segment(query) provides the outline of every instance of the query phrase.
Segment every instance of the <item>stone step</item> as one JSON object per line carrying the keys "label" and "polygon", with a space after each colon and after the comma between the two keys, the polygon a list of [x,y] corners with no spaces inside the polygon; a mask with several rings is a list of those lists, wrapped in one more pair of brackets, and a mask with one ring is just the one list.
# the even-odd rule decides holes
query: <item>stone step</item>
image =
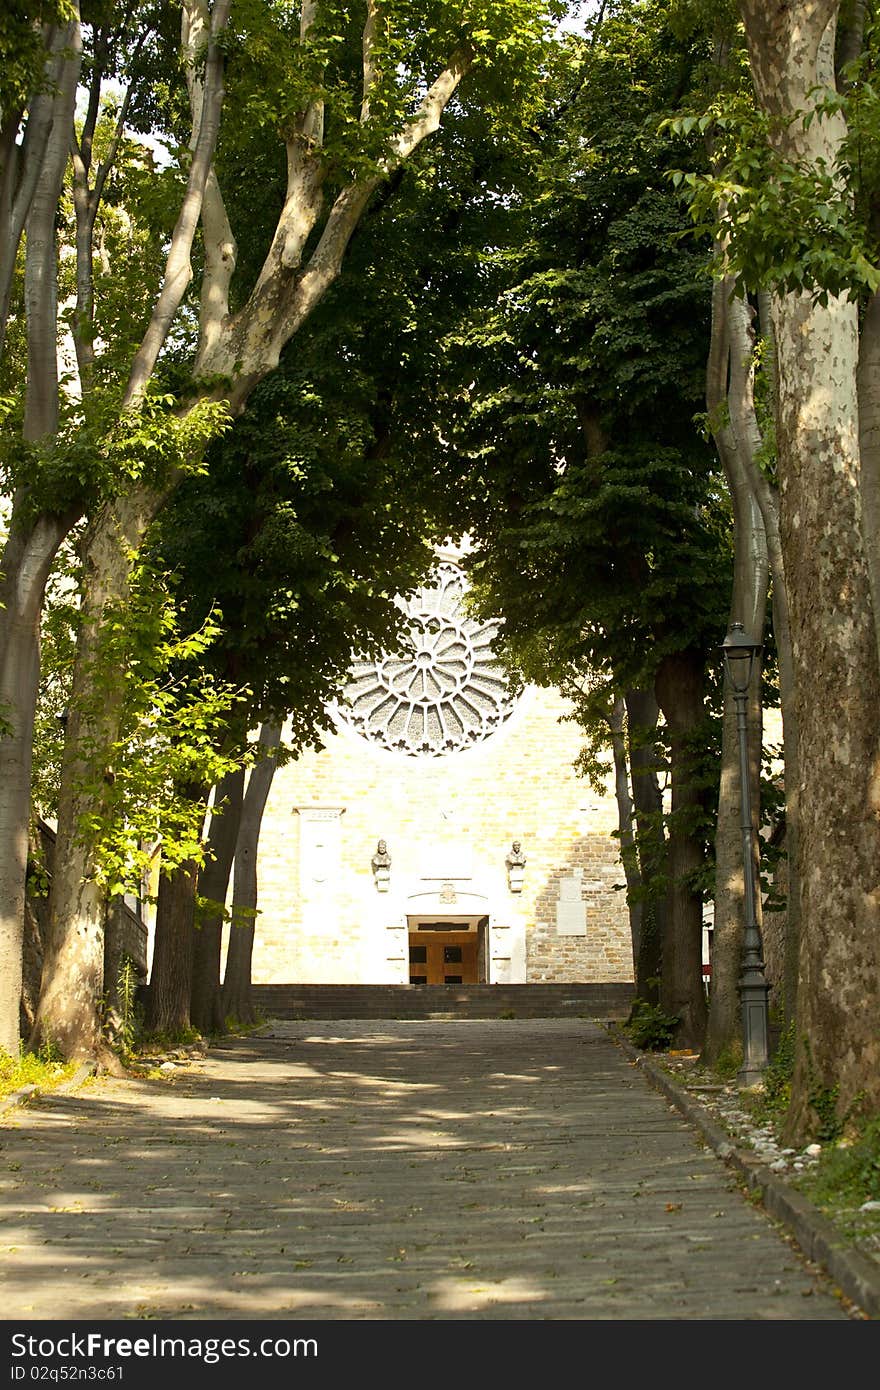
{"label": "stone step", "polygon": [[458,985],[263,984],[251,987],[254,1005],[263,1016],[287,1019],[380,1018],[413,1019],[468,1019],[582,1017],[594,1019],[626,1019],[635,994],[632,983],[584,983],[578,984]]}

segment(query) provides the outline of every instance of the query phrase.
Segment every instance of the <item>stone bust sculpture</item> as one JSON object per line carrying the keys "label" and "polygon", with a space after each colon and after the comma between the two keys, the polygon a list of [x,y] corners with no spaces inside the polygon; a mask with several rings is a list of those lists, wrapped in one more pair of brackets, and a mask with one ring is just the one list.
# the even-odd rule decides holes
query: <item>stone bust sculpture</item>
{"label": "stone bust sculpture", "polygon": [[381,892],[387,892],[389,888],[391,859],[387,846],[387,841],[379,838],[376,851],[372,857],[371,863],[376,889]]}
{"label": "stone bust sculpture", "polygon": [[514,840],[510,851],[506,857],[508,880],[508,885],[511,892],[521,892],[524,878],[524,868],[526,860],[522,852],[520,840]]}

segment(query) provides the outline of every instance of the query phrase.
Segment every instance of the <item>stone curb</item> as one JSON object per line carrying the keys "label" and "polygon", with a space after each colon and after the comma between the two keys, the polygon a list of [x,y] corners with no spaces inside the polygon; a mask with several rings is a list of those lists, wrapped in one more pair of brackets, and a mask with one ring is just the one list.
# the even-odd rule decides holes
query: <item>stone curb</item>
{"label": "stone curb", "polygon": [[742,1178],[749,1190],[757,1195],[766,1211],[785,1225],[806,1257],[824,1268],[839,1290],[872,1319],[880,1318],[880,1267],[847,1244],[845,1238],[829,1220],[798,1191],[780,1180],[768,1167],[746,1151],[738,1149],[728,1133],[710,1118],[700,1104],[683,1088],[679,1086],[647,1055],[641,1052],[610,1028],[609,1035],[632,1061],[641,1067],[650,1081],[684,1116],[700,1133],[707,1144]]}
{"label": "stone curb", "polygon": [[39,1095],[40,1091],[38,1085],[30,1083],[10,1094],[2,1103],[2,1113],[25,1104]]}
{"label": "stone curb", "polygon": [[79,1066],[72,1078],[62,1085],[46,1091],[32,1082],[7,1096],[0,1109],[0,1113],[5,1113],[9,1110],[26,1104],[44,1094],[51,1094],[57,1091],[64,1093],[75,1090],[90,1077],[96,1075],[97,1067],[94,1062],[85,1062]]}

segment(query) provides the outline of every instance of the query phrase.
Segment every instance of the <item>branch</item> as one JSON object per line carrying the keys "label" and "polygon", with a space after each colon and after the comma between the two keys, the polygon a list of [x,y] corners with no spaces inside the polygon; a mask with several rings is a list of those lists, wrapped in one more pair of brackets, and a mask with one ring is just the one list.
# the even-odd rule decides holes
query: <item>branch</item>
{"label": "branch", "polygon": [[31,105],[20,152],[21,182],[15,194],[13,217],[20,234],[29,210],[52,124],[54,93],[59,85],[65,60],[69,34],[69,28],[59,28],[52,31],[44,72],[44,86],[36,96]]}
{"label": "branch", "polygon": [[[201,289],[199,323],[200,341],[208,350],[216,342],[229,311],[229,291],[237,260],[237,247],[217,174],[212,164],[206,179],[200,215],[205,263]],[[193,127],[192,148],[200,128],[205,96],[203,85],[196,75],[194,65],[189,65],[186,73]],[[209,25],[208,8],[202,0],[198,15],[200,36],[207,33]],[[191,29],[188,44],[192,51],[196,45],[196,31]]]}
{"label": "branch", "polygon": [[472,65],[473,59],[465,50],[458,50],[451,58],[448,66],[432,84],[414,117],[409,121],[393,147],[396,158],[389,164],[388,173],[401,161],[406,159],[425,138],[438,129],[445,108],[459,84]]}
{"label": "branch", "polygon": [[438,129],[444,110],[459,84],[471,66],[473,60],[463,51],[458,51],[429,89],[420,106],[392,147],[393,155],[381,165],[381,173],[362,179],[346,188],[337,196],[317,245],[310,259],[301,283],[304,290],[307,283],[322,286],[321,292],[338,274],[344,253],[356,226],[372,194],[412,153],[423,140]]}
{"label": "branch", "polygon": [[66,30],[65,57],[53,101],[52,125],[26,223],[25,290],[25,311],[27,327],[28,361],[24,431],[25,437],[34,440],[56,432],[58,426],[57,291],[57,252],[55,223],[67,160],[70,129],[81,62],[82,44],[78,11]]}
{"label": "branch", "polygon": [[105,159],[99,163],[95,177],[95,182],[91,197],[96,213],[102,196],[107,177],[115,162],[118,151],[124,132],[127,115],[133,95],[133,84],[129,84],[120,107],[118,118],[107,151]]}
{"label": "branch", "polygon": [[727,397],[730,353],[727,332],[727,307],[732,288],[729,276],[714,281],[712,295],[710,341],[706,379],[706,399],[713,435],[717,432],[712,418],[717,422]]}
{"label": "branch", "polygon": [[[317,100],[311,103],[302,116],[299,125],[299,138],[310,150],[319,147],[323,144],[324,126],[324,101]],[[304,44],[316,20],[318,5],[316,0],[303,0],[300,30],[300,43]]]}
{"label": "branch", "polygon": [[[108,176],[115,163],[133,96],[134,81],[129,82],[122,99],[114,129],[105,157],[98,165],[93,187],[88,186],[94,137],[100,110],[101,91],[111,46],[110,39],[103,34],[96,44],[88,111],[80,140],[76,138],[75,121],[71,127],[71,159],[73,167],[73,194],[76,219],[76,271],[77,299],[72,324],[72,330],[82,390],[86,395],[95,358],[93,335],[94,315],[93,247],[94,226]],[[145,27],[136,41],[131,57],[136,61],[151,30]],[[124,22],[130,22],[132,9],[130,4]]]}
{"label": "branch", "polygon": [[[216,40],[227,25],[231,0],[216,0],[211,25],[207,56],[204,89],[197,135],[186,191],[172,237],[162,286],[146,333],[134,360],[122,407],[131,408],[142,399],[159,354],[192,275],[190,258],[193,239],[202,209],[204,194],[216,147],[224,94],[223,75],[223,56]],[[204,6],[201,0],[184,0],[184,38],[191,29],[198,30]]]}
{"label": "branch", "polygon": [[48,29],[46,36],[46,56],[41,89],[31,99],[21,146],[15,144],[23,111],[3,111],[2,142],[2,221],[0,225],[0,356],[4,347],[13,279],[19,246],[41,173],[53,120],[54,96],[61,82],[65,63],[70,56],[67,47],[69,27]]}
{"label": "branch", "polygon": [[229,291],[237,260],[237,245],[227,212],[220,185],[213,167],[209,172],[205,188],[201,215],[205,261],[200,302],[200,338],[206,350],[210,350],[219,338],[229,314]]}
{"label": "branch", "polygon": [[363,125],[369,119],[370,111],[369,99],[376,80],[376,70],[374,53],[378,11],[375,0],[366,0],[367,16],[362,37],[363,71],[362,101],[361,106],[360,121]]}
{"label": "branch", "polygon": [[372,195],[440,124],[443,111],[473,61],[464,51],[458,51],[425,95],[416,113],[407,123],[377,171],[350,184],[335,199],[317,243],[302,274],[295,275],[306,240],[315,225],[321,205],[324,171],[321,162],[304,154],[297,167],[299,185],[289,192],[271,246],[249,300],[208,354],[200,343],[194,374],[236,372],[229,399],[232,410],[240,410],[255,384],[277,366],[282,350],[339,275],[347,246]]}

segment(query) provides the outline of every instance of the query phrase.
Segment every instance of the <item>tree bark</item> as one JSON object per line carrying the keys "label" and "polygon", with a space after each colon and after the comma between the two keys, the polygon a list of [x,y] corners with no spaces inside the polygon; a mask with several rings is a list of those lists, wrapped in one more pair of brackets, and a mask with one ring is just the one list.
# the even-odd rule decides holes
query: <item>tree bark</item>
{"label": "tree bark", "polygon": [[637,836],[636,840],[643,897],[639,948],[635,976],[636,998],[655,1004],[659,1003],[659,982],[662,969],[662,942],[665,929],[666,911],[665,889],[661,892],[659,885],[665,878],[667,863],[667,847],[663,821],[663,800],[657,772],[661,760],[656,740],[659,709],[653,692],[631,689],[626,692],[628,745]]}
{"label": "tree bark", "polygon": [[88,828],[102,813],[103,797],[114,776],[106,762],[117,735],[122,692],[117,673],[107,669],[101,657],[104,620],[117,602],[127,597],[131,553],[136,550],[152,517],[153,493],[136,487],[128,496],[100,512],[85,537],[83,597],[59,791],[58,829],[50,933],[33,1041],[50,1040],[69,1058],[99,1057],[107,1065],[112,1060],[102,1038],[100,1007],[103,983],[105,896],[95,865],[93,832]]}
{"label": "tree bark", "polygon": [[159,883],[153,956],[145,1022],[147,1032],[170,1038],[185,1036],[191,1027],[190,1008],[193,962],[195,900],[198,875],[196,864],[189,860],[168,874],[162,874]]}
{"label": "tree bark", "polygon": [[[820,1095],[843,1117],[854,1108],[876,1109],[880,1100],[880,1038],[876,1025],[880,1002],[880,893],[876,882],[880,851],[880,671],[869,572],[863,543],[857,395],[858,324],[856,307],[846,299],[830,297],[824,306],[807,294],[775,294],[771,308],[778,356],[777,436],[782,542],[788,586],[795,674],[801,777],[801,939],[797,1023],[800,1041],[786,1130],[792,1140],[813,1131]],[[806,121],[832,82],[835,0],[794,7],[779,0],[742,0],[753,78],[761,107],[779,119],[775,137],[783,154],[805,165],[834,165],[846,132],[840,113]]]}
{"label": "tree bark", "polygon": [[80,64],[79,6],[72,2],[70,21],[65,27],[48,27],[45,34],[46,52],[42,89],[31,96],[26,124],[20,146],[16,142],[23,111],[3,111],[0,135],[0,274],[0,357],[3,351],[10,304],[10,296],[20,239],[30,214],[37,187],[44,175],[44,163],[51,132],[58,118],[62,118],[65,139],[72,113]]}
{"label": "tree bark", "polygon": [[[772,579],[772,623],[777,656],[780,705],[783,728],[783,757],[786,810],[785,849],[787,860],[787,903],[785,915],[784,973],[778,999],[786,1024],[795,1018],[800,930],[799,841],[799,815],[801,784],[798,749],[798,728],[793,655],[785,565],[780,533],[779,496],[757,463],[763,442],[755,412],[752,375],[741,366],[750,360],[753,346],[746,307],[740,299],[729,300],[726,317],[733,375],[739,373],[728,398],[732,428],[737,441],[738,454],[761,512]],[[761,327],[771,346],[770,370],[774,403],[778,395],[775,387],[776,357],[771,321]],[[761,296],[763,314],[771,315],[770,296]]]}
{"label": "tree bark", "polygon": [[841,19],[836,58],[836,69],[838,80],[838,86],[842,88],[845,71],[848,65],[860,57],[864,46],[864,36],[868,7],[867,0],[850,0],[841,7]]}
{"label": "tree bark", "polygon": [[670,744],[671,802],[668,833],[668,881],[667,912],[662,944],[661,1005],[667,1013],[679,1016],[675,1037],[676,1047],[699,1050],[703,1045],[706,1021],[706,1003],[702,977],[702,898],[693,880],[702,866],[702,850],[693,822],[702,815],[702,798],[695,767],[695,743],[705,717],[703,659],[701,653],[691,650],[664,656],[655,678],[655,692],[668,729]]}
{"label": "tree bark", "polygon": [[[743,437],[742,420],[755,421],[752,399],[751,334],[733,346],[729,329],[731,315],[749,313],[746,303],[730,304],[733,285],[726,276],[713,287],[712,336],[707,373],[707,405],[730,496],[734,523],[733,586],[729,621],[741,623],[749,640],[763,645],[768,600],[770,571],[766,531],[748,465],[754,458],[760,438]],[[742,857],[741,798],[737,725],[733,697],[725,679],[723,691],[722,745],[715,845],[716,864],[711,985],[704,1055],[709,1065],[741,1045],[741,1011],[739,991],[746,906]],[[760,663],[756,663],[748,695],[750,790],[755,851],[753,858],[754,883],[760,883],[757,847],[760,816],[760,780],[762,740]],[[760,899],[754,904],[759,929],[762,921]],[[723,423],[726,403],[728,423]]]}
{"label": "tree bark", "polygon": [[[857,380],[860,473],[863,535],[873,611],[880,614],[880,293],[874,293],[867,307],[860,332]],[[878,646],[878,659],[880,659],[880,623],[876,626]]]}
{"label": "tree bark", "polygon": [[[108,770],[101,766],[116,738],[123,691],[118,672],[102,670],[103,700],[89,695],[98,674],[101,634],[105,613],[127,599],[133,561],[146,529],[167,497],[168,487],[138,483],[125,495],[103,505],[83,541],[84,565],[81,614],[59,796],[58,871],[53,893],[52,925],[32,1043],[48,1037],[69,1057],[98,1056],[106,1066],[114,1065],[114,1057],[102,1039],[100,1013],[103,973],[104,894],[98,882],[92,843],[81,827],[101,815],[102,785]],[[225,25],[230,0],[219,0],[213,13],[214,28],[208,48],[204,110],[194,128],[194,153],[182,208],[169,248],[165,276],[150,325],[134,361],[124,400],[125,407],[134,409],[142,397],[157,356],[189,280],[189,254],[216,140],[222,96],[222,59],[215,38]],[[32,431],[39,429],[52,397],[42,386],[28,402]],[[183,26],[186,35],[193,12],[200,12],[199,0],[185,0]],[[51,200],[35,198],[27,233],[38,212],[49,208]],[[57,375],[53,324],[52,352],[57,420]],[[44,329],[44,309],[37,303],[39,329]],[[64,145],[65,160],[70,127],[68,119]],[[57,197],[51,207],[53,230]],[[48,150],[44,166],[52,168]],[[44,237],[36,246],[41,256]]]}
{"label": "tree bark", "polygon": [[262,818],[276,768],[281,732],[280,726],[264,725],[259,739],[265,753],[250,771],[243,802],[234,862],[232,911],[222,996],[223,1019],[234,1019],[241,1023],[252,1024],[256,1017],[252,1000],[251,969],[258,899],[257,856]]}
{"label": "tree bark", "polygon": [[0,584],[0,715],[9,722],[0,739],[0,843],[5,847],[0,859],[0,1048],[17,1057],[19,1045],[19,1005],[30,805],[33,732],[39,673],[39,625],[46,582],[58,548],[71,523],[68,517],[44,517],[29,526],[23,520],[24,507],[14,507],[11,531],[3,556]]}
{"label": "tree bark", "polygon": [[27,325],[28,361],[25,403],[25,433],[27,438],[37,440],[55,433],[58,425],[57,315],[57,252],[55,224],[61,187],[67,163],[69,136],[73,118],[81,56],[81,37],[77,20],[68,27],[66,45],[74,56],[63,63],[60,81],[54,97],[52,125],[26,225],[26,245],[24,290]]}
{"label": "tree bark", "polygon": [[618,814],[618,832],[621,858],[626,882],[634,978],[637,974],[641,942],[641,926],[643,911],[642,881],[639,868],[633,828],[634,808],[631,793],[625,728],[626,720],[625,696],[617,695],[614,699],[610,724],[610,734],[615,774],[615,792]]}
{"label": "tree bark", "polygon": [[245,774],[242,766],[229,773],[217,787],[210,822],[205,863],[200,875],[199,896],[203,901],[197,912],[194,946],[191,1016],[193,1025],[202,1033],[215,1034],[223,1031],[224,1019],[220,977],[222,935],[228,889],[241,817]]}
{"label": "tree bark", "polygon": [[[182,52],[188,72],[193,120],[190,146],[192,154],[186,188],[167,254],[163,279],[147,330],[135,356],[123,400],[124,408],[135,408],[143,399],[160,353],[192,276],[191,251],[202,208],[206,185],[213,166],[224,95],[224,63],[221,39],[227,25],[231,0],[217,0],[210,14],[206,0],[184,0],[182,20]],[[204,82],[193,82],[191,70],[204,56]]]}

